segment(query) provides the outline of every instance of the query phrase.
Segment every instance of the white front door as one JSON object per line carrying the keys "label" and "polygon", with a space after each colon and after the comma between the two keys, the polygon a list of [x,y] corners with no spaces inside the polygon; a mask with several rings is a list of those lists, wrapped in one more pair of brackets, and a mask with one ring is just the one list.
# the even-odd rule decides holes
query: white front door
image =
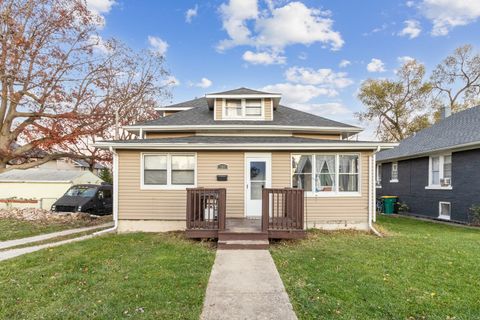
{"label": "white front door", "polygon": [[271,154],[248,154],[247,152],[246,157],[245,179],[246,183],[245,192],[245,217],[260,218],[262,213],[262,189],[265,188],[271,187]]}

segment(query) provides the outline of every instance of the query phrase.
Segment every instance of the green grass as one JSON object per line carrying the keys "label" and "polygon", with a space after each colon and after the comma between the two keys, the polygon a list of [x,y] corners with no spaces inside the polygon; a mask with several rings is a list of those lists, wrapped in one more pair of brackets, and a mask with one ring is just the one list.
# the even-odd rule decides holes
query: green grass
{"label": "green grass", "polygon": [[111,221],[111,217],[102,217],[97,220],[93,220],[89,221],[85,220],[77,220],[69,222],[51,221],[27,221],[10,218],[4,218],[0,219],[0,241],[10,240],[33,236],[53,232],[76,228],[91,226]]}
{"label": "green grass", "polygon": [[480,319],[480,231],[470,229],[419,221],[407,218],[381,217],[377,226],[389,235],[384,239],[358,232],[339,232],[331,233],[316,231],[310,231],[308,239],[293,243],[282,242],[271,248],[272,254],[299,319]]}
{"label": "green grass", "polygon": [[10,260],[0,262],[0,319],[198,319],[202,307],[204,295],[215,253],[208,245],[186,240],[178,234],[137,234],[109,235],[40,251]]}

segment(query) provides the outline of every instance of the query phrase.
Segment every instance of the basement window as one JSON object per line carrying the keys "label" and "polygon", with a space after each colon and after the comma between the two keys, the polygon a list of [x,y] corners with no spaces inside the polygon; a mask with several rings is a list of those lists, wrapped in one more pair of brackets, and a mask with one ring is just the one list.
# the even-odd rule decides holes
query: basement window
{"label": "basement window", "polygon": [[438,218],[441,219],[451,220],[451,203],[449,202],[439,202],[439,214]]}

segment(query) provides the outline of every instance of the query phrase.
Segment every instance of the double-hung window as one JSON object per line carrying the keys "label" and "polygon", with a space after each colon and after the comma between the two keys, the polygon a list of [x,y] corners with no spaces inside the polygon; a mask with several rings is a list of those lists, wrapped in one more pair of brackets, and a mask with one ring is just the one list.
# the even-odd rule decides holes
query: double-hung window
{"label": "double-hung window", "polygon": [[430,157],[429,164],[429,184],[426,188],[443,188],[450,189],[452,184],[452,155],[436,155]]}
{"label": "double-hung window", "polygon": [[225,117],[228,118],[238,118],[242,117],[242,100],[240,99],[227,99],[225,102]]}
{"label": "double-hung window", "polygon": [[382,166],[381,164],[377,164],[376,167],[376,186],[377,188],[381,188],[382,184]]}
{"label": "double-hung window", "polygon": [[180,188],[195,185],[195,168],[196,158],[194,154],[166,154],[146,153],[142,155],[142,177],[141,184],[143,189],[157,189]]}
{"label": "double-hung window", "polygon": [[391,178],[390,182],[398,182],[398,162],[393,162],[391,165]]}
{"label": "double-hung window", "polygon": [[245,100],[245,115],[248,117],[260,117],[262,114],[262,104],[260,99],[249,99]]}
{"label": "double-hung window", "polygon": [[359,155],[355,154],[292,154],[292,187],[304,189],[308,194],[312,195],[331,194],[346,195],[359,192]]}
{"label": "double-hung window", "polygon": [[244,119],[263,119],[263,104],[262,99],[225,99],[224,103],[223,119],[229,119],[233,120]]}

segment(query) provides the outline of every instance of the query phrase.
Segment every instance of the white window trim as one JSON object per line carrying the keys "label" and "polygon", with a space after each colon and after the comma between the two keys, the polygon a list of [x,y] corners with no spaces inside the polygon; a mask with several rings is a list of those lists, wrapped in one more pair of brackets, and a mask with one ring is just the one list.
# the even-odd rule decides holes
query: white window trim
{"label": "white window trim", "polygon": [[[141,153],[140,160],[140,190],[184,190],[187,188],[195,188],[197,184],[197,153],[187,153],[177,152],[173,153],[157,152],[147,152]],[[144,155],[163,155],[167,156],[167,185],[160,185],[144,184]],[[184,155],[194,156],[194,184],[190,185],[171,185],[171,156]]]}
{"label": "white window trim", "polygon": [[261,115],[257,116],[247,116],[246,113],[246,100],[248,99],[242,98],[237,98],[239,99],[232,98],[227,100],[241,100],[241,104],[242,112],[241,116],[227,116],[226,109],[226,100],[228,99],[222,99],[222,120],[265,120],[265,106],[264,99],[260,99],[261,103]]}
{"label": "white window trim", "polygon": [[[315,188],[315,182],[316,162],[314,158],[315,155],[336,155],[335,172],[335,185],[337,190],[333,191],[322,191],[324,192],[306,191],[304,193],[306,197],[361,197],[362,195],[361,191],[362,181],[362,157],[360,153],[339,153],[320,152],[316,153],[290,153],[290,187],[293,187],[292,179],[294,172],[291,163],[293,155],[308,155],[312,156],[312,188]],[[358,176],[358,187],[359,191],[353,192],[345,192],[337,191],[339,186],[339,178],[340,174],[336,174],[339,172],[339,155],[354,155],[358,156],[359,161]]]}
{"label": "white window trim", "polygon": [[[382,164],[376,164],[375,169],[375,185],[377,189],[381,189],[382,187],[382,169],[381,171]],[[378,180],[378,177],[380,177],[380,180]],[[381,184],[376,184],[379,182]],[[379,174],[380,172],[380,176]]]}
{"label": "white window trim", "polygon": [[[392,183],[398,183],[399,181],[398,176],[399,172],[398,167],[399,169],[398,165],[398,162],[392,162],[391,166],[391,170],[390,174],[391,178],[389,182]],[[395,163],[396,165],[397,178],[395,179],[392,178],[393,174],[393,169]]]}
{"label": "white window trim", "polygon": [[[449,220],[451,220],[452,209],[451,202],[441,201],[439,203],[438,219]],[[450,208],[450,216],[441,215],[441,208],[442,204],[448,204]]]}
{"label": "white window trim", "polygon": [[431,190],[453,190],[453,189],[452,185],[448,186],[441,186],[440,184],[436,185],[432,184],[432,157],[439,157],[439,181],[444,178],[444,160],[445,156],[450,156],[451,158],[452,164],[453,166],[453,160],[451,152],[450,154],[443,154],[433,155],[429,156],[428,178],[428,185],[424,187],[426,188],[424,189]]}

